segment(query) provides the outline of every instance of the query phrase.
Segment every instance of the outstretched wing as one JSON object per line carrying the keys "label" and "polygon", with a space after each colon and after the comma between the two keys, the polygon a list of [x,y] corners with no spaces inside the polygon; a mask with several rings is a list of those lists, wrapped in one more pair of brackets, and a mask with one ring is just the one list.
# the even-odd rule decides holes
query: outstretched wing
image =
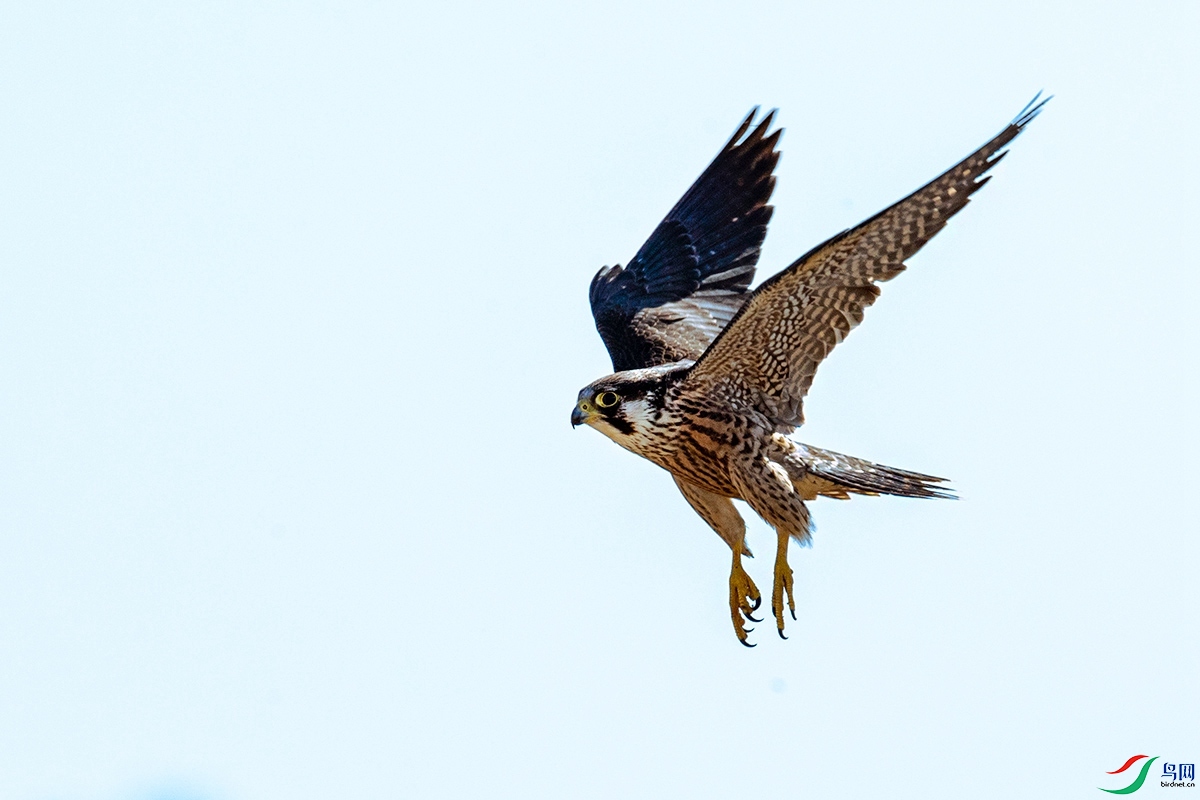
{"label": "outstretched wing", "polygon": [[802,404],[820,362],[862,319],[865,308],[874,302],[880,291],[875,282],[890,280],[905,269],[904,260],[916,253],[991,177],[981,177],[1006,154],[998,151],[1017,136],[1045,104],[1036,97],[1008,127],[973,154],[930,183],[856,227],[838,235],[814,249],[756,289],[732,321],[691,369],[685,381],[708,392],[718,388],[742,397],[783,427],[803,424]]}
{"label": "outstretched wing", "polygon": [[726,145],[651,235],[627,267],[603,267],[592,280],[589,296],[596,325],[612,358],[615,372],[698,358],[734,315],[746,298],[773,208],[767,204],[774,187],[773,171],[780,155],[775,149],[782,129],[766,135],[775,115],[773,111],[751,130],[757,108],[749,114]]}

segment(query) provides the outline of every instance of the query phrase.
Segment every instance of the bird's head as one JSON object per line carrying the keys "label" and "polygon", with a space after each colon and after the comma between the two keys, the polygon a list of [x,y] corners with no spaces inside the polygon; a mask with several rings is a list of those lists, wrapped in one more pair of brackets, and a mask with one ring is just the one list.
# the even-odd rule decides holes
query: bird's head
{"label": "bird's head", "polygon": [[652,436],[663,412],[667,391],[672,382],[682,376],[693,362],[684,361],[652,368],[620,372],[595,381],[581,390],[571,416],[572,426],[589,425],[623,446],[637,450],[637,441]]}

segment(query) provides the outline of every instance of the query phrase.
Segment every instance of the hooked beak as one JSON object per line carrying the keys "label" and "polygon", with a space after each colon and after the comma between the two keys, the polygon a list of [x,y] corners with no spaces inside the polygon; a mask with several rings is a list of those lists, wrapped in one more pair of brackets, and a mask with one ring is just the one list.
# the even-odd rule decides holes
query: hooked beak
{"label": "hooked beak", "polygon": [[571,423],[573,428],[586,423],[590,415],[585,414],[578,405],[573,410],[571,416]]}

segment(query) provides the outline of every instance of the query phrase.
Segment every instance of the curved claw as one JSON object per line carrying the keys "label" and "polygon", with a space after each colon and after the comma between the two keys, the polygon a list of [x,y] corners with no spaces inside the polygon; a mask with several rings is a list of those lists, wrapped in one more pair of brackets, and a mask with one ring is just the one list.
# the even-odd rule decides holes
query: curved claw
{"label": "curved claw", "polygon": [[753,648],[757,646],[757,644],[752,644],[747,642],[749,641],[739,639],[740,643],[744,646],[748,648]]}
{"label": "curved claw", "polygon": [[796,613],[795,612],[794,608],[791,608],[790,611],[793,621],[797,621]]}
{"label": "curved claw", "polygon": [[747,636],[753,629],[744,628],[745,620],[757,623],[763,621],[753,616],[753,612],[761,605],[762,600],[761,595],[753,581],[740,564],[740,554],[734,556],[729,581],[729,598],[731,619],[739,642],[748,647],[756,646],[747,642]]}
{"label": "curved claw", "polygon": [[784,633],[782,628],[777,628],[777,632],[781,639],[785,640],[789,639],[788,638]]}

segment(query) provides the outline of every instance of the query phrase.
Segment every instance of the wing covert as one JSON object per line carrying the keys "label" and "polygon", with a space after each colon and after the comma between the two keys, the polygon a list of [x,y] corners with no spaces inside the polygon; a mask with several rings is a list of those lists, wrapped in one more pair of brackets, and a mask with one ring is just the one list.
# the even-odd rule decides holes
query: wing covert
{"label": "wing covert", "polygon": [[743,396],[783,428],[803,424],[802,404],[819,364],[863,318],[864,310],[873,303],[881,290],[874,284],[893,278],[906,268],[904,261],[924,246],[990,177],[983,177],[1006,153],[999,150],[1015,138],[1039,112],[1046,101],[1035,98],[1016,119],[988,143],[930,183],[875,216],[821,244],[756,289],[729,324],[699,359],[685,380],[710,391],[720,384],[725,392]]}
{"label": "wing covert", "polygon": [[782,129],[767,134],[775,116],[773,111],[752,128],[757,108],[748,115],[725,146],[662,221],[627,266],[604,267],[595,275],[588,293],[596,325],[611,356],[615,372],[697,358],[727,324],[745,300],[773,208],[767,204],[774,187],[773,172],[779,157],[776,147]]}

